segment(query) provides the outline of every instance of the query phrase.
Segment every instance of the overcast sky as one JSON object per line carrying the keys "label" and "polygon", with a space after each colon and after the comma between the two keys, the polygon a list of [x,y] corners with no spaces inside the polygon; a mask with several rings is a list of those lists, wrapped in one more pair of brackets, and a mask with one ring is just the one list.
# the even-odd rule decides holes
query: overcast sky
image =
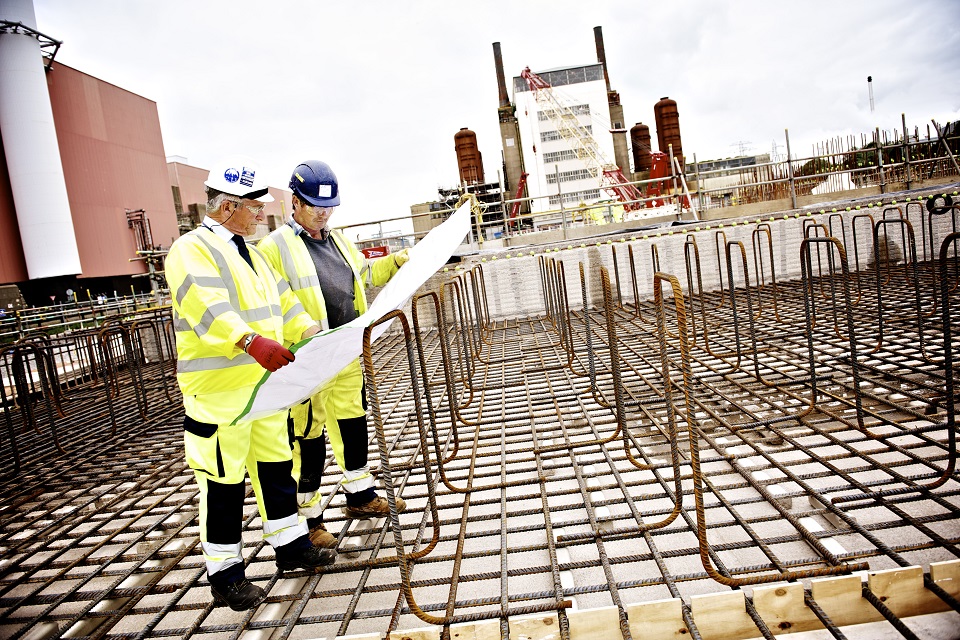
{"label": "overcast sky", "polygon": [[[639,121],[650,125],[655,144],[653,105],[664,95],[677,101],[684,155],[704,160],[737,155],[743,145],[749,153],[784,152],[784,129],[789,129],[793,155],[810,155],[811,143],[833,136],[899,128],[904,112],[909,126],[960,119],[960,3],[956,0],[807,0],[800,2],[693,0],[455,2],[232,0],[34,0],[39,31],[64,42],[56,60],[157,102],[166,155],[184,156],[190,164],[207,167],[224,155],[239,151],[260,160],[275,186],[286,186],[292,168],[303,159],[317,158],[329,162],[340,178],[343,203],[334,222],[339,225],[407,214],[411,204],[435,199],[437,187],[454,186],[459,181],[452,136],[463,126],[476,131],[488,181],[495,181],[502,165],[497,113],[498,99],[492,43],[500,41],[508,82],[526,66],[539,70],[597,62],[593,27],[602,26],[611,85],[619,92],[628,127]],[[869,110],[867,76],[873,76],[876,111]]]}

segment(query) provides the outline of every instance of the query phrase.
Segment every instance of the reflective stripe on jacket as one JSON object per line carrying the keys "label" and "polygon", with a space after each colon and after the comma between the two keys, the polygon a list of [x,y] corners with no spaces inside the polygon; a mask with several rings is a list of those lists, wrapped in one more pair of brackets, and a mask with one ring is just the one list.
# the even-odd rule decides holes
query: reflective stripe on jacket
{"label": "reflective stripe on jacket", "polygon": [[304,331],[315,323],[305,312],[285,281],[273,270],[260,252],[252,248],[250,253],[256,269],[255,274],[235,249],[211,231],[201,227],[177,239],[171,247],[165,263],[165,273],[172,297],[173,322],[178,356],[177,377],[183,395],[193,395],[225,391],[256,385],[265,370],[253,359],[235,345],[246,334],[253,332],[282,343],[298,341]]}
{"label": "reflective stripe on jacket", "polygon": [[[308,314],[321,324],[322,329],[328,328],[326,307],[315,264],[304,242],[289,224],[285,224],[260,241],[258,248],[272,265],[287,281]],[[329,236],[354,273],[354,305],[359,315],[368,310],[364,291],[366,286],[383,286],[399,270],[391,256],[370,261],[339,230],[333,230]]]}

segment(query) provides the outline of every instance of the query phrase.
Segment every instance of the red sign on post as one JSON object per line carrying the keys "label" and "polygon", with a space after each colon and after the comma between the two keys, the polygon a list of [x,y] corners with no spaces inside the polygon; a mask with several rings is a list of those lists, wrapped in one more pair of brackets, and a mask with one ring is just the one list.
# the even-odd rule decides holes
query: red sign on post
{"label": "red sign on post", "polygon": [[361,249],[362,253],[364,254],[367,259],[377,258],[385,256],[389,254],[389,246],[378,246],[376,247],[370,247]]}

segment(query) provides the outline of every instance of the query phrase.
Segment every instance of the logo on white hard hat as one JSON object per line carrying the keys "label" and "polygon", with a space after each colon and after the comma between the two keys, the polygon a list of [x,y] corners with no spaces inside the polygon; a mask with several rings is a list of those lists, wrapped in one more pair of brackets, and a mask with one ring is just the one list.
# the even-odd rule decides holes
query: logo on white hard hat
{"label": "logo on white hard hat", "polygon": [[237,169],[233,168],[227,168],[224,173],[224,178],[227,183],[232,183],[237,182],[240,177],[240,173]]}
{"label": "logo on white hard hat", "polygon": [[240,183],[245,186],[250,187],[253,185],[255,176],[255,171],[244,166],[240,179]]}

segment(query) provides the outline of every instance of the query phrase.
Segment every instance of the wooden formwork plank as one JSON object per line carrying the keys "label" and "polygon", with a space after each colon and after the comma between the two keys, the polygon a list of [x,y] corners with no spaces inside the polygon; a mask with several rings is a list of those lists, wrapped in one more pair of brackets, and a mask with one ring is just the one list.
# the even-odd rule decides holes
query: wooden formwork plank
{"label": "wooden formwork plank", "polygon": [[580,610],[572,610],[567,612],[569,623],[571,640],[622,640],[619,619],[619,608],[614,606]]}
{"label": "wooden formwork plank", "polygon": [[899,617],[909,615],[916,615],[916,612],[922,612],[920,591],[925,591],[923,584],[923,568],[918,566],[911,566],[868,573],[868,584],[872,592],[879,598]]}
{"label": "wooden formwork plank", "polygon": [[[509,620],[510,638],[522,638],[526,640],[555,640],[560,637],[560,630],[558,617],[556,613],[548,613],[535,616],[522,617]],[[568,616],[571,611],[567,611]]]}
{"label": "wooden formwork plank", "polygon": [[817,617],[806,605],[804,601],[804,586],[800,583],[757,586],[753,590],[753,602],[758,613],[774,634],[788,632],[805,631],[824,628]]}
{"label": "wooden formwork plank", "polygon": [[952,560],[954,561],[937,562],[933,562],[929,564],[931,578],[942,588],[952,595],[960,595],[960,560]]}
{"label": "wooden formwork plank", "polygon": [[882,616],[862,595],[863,582],[860,575],[848,575],[813,580],[811,584],[811,596],[837,626],[863,623],[881,620]]}
{"label": "wooden formwork plank", "polygon": [[388,637],[388,640],[439,640],[441,627],[435,626],[402,631],[392,631]]}
{"label": "wooden formwork plank", "polygon": [[709,594],[695,595],[691,597],[691,611],[698,630],[704,640],[751,637],[757,633],[756,625],[746,611],[744,594],[741,590]]}
{"label": "wooden formwork plank", "polygon": [[632,604],[627,606],[627,612],[631,635],[638,638],[648,638],[652,640],[689,640],[689,633],[683,620],[680,599],[673,598]]}
{"label": "wooden formwork plank", "polygon": [[[868,583],[872,592],[878,597],[899,617],[906,617],[948,610],[949,606],[929,590],[924,587],[922,566],[907,567],[868,573]],[[958,581],[952,578],[957,569],[948,565],[956,563],[945,563],[936,571],[945,583],[938,585],[955,595]]]}
{"label": "wooden formwork plank", "polygon": [[357,634],[353,634],[345,636],[337,636],[335,640],[383,640],[383,633],[376,632],[378,633]]}
{"label": "wooden formwork plank", "polygon": [[[704,640],[737,640],[756,637],[760,634],[746,610],[742,590],[691,596],[691,613]],[[949,610],[949,606],[923,586],[923,567],[915,566],[866,573],[872,591],[900,618]],[[823,625],[804,601],[805,590],[802,582],[755,586],[752,591],[753,606],[774,634],[781,634],[822,629]],[[836,625],[843,626],[879,621],[883,618],[862,595],[862,575],[827,577],[810,580],[811,596]],[[649,640],[686,640],[690,637],[682,616],[681,599],[671,599],[631,604],[626,607],[631,635]],[[621,637],[617,607],[612,606],[593,609],[567,611],[571,640],[617,640]],[[555,613],[511,619],[509,623],[511,637],[526,640],[556,640],[559,636],[559,622]],[[953,597],[960,597],[960,560],[930,563],[930,578]],[[500,637],[498,620],[451,625],[452,637],[458,640],[495,640]],[[440,627],[390,633],[389,640],[438,640]],[[379,640],[379,634],[356,636],[356,640]]]}
{"label": "wooden formwork plank", "polygon": [[455,624],[450,627],[450,636],[452,640],[501,640],[500,624],[500,620],[485,620],[483,621]]}

